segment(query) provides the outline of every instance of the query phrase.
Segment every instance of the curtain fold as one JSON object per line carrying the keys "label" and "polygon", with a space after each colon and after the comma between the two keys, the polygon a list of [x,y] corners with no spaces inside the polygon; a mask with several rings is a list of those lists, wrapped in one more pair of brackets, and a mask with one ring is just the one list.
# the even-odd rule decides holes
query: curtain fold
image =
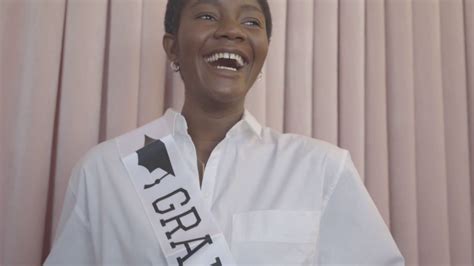
{"label": "curtain fold", "polygon": [[163,96],[165,93],[166,71],[168,66],[166,62],[166,58],[164,53],[162,53],[162,32],[156,29],[156,24],[164,20],[164,12],[166,5],[166,1],[144,0],[142,7],[142,20],[141,24],[142,30],[141,36],[140,77],[138,104],[138,117],[137,126],[145,124],[155,119],[160,116],[165,108],[165,99]]}
{"label": "curtain fold", "polygon": [[[463,0],[464,22],[465,29],[464,29],[466,56],[466,70],[467,90],[469,129],[469,138],[470,170],[470,174],[471,208],[470,206],[471,214],[471,223],[474,224],[474,211],[472,211],[474,207],[474,196],[472,196],[474,192],[474,1],[468,0]],[[471,255],[474,256],[474,231],[471,226],[472,238],[471,236],[472,248]]]}
{"label": "curtain fold", "polygon": [[282,132],[284,127],[285,105],[285,66],[287,62],[286,57],[286,35],[287,27],[286,23],[287,19],[287,2],[292,0],[276,0],[271,2],[271,10],[273,18],[273,29],[272,36],[263,76],[265,78],[267,87],[266,94],[267,99],[272,99],[270,100],[266,100],[266,115],[265,120],[267,125]]}
{"label": "curtain fold", "polygon": [[364,113],[365,91],[365,5],[365,0],[339,0],[339,34],[338,47],[339,51],[338,76],[338,88],[339,92],[338,103],[339,138],[338,142],[340,146],[350,150],[353,161],[363,179],[365,178],[364,155],[365,111]]}
{"label": "curtain fold", "polygon": [[446,157],[447,183],[449,228],[451,263],[455,265],[461,264],[466,261],[471,261],[472,247],[472,218],[464,214],[471,212],[470,196],[469,146],[465,144],[469,143],[467,86],[466,51],[463,5],[461,0],[447,2],[440,1],[441,23],[441,43],[442,79],[444,106]]}
{"label": "curtain fold", "polygon": [[449,231],[447,207],[447,193],[446,188],[447,180],[444,132],[444,124],[442,82],[441,49],[440,44],[440,18],[439,1],[435,0],[430,1],[416,0],[413,4],[414,70],[415,112],[415,136],[417,187],[419,255],[421,264],[450,264],[450,258]]}
{"label": "curtain fold", "polygon": [[390,225],[389,191],[388,148],[387,115],[387,96],[385,32],[385,8],[383,0],[367,0],[365,9],[366,17],[365,23],[366,39],[371,41],[365,42],[365,70],[364,74],[365,82],[365,102],[364,106],[365,116],[365,155],[364,159],[365,163],[365,183],[368,190],[372,192],[372,197],[376,203],[381,214],[384,218],[385,222]]}
{"label": "curtain fold", "polygon": [[46,223],[51,223],[51,217],[46,217],[49,182],[49,176],[51,165],[55,118],[60,68],[65,11],[64,2],[55,2],[41,3],[33,2],[26,5],[22,2],[6,0],[0,3],[2,40],[0,85],[2,90],[1,107],[1,129],[2,133],[1,148],[3,162],[1,172],[2,185],[1,226],[2,235],[1,244],[2,264],[26,264],[34,262],[39,263],[42,258],[42,248]]}
{"label": "curtain fold", "polygon": [[[83,5],[80,0],[69,0],[67,4],[65,24],[61,76],[59,87],[59,100],[56,109],[57,116],[56,141],[53,151],[56,155],[51,178],[54,183],[54,199],[62,198],[69,179],[60,177],[65,177],[69,175],[72,168],[77,161],[88,149],[99,141],[101,114],[102,83],[104,63],[104,55],[107,9],[107,0],[96,1],[90,5]],[[53,224],[52,229],[56,227],[62,207],[62,201],[53,200]],[[89,18],[84,21],[84,17]]]}
{"label": "curtain fold", "polygon": [[142,7],[143,1],[110,1],[110,37],[108,45],[108,57],[109,61],[107,73],[107,112],[106,116],[107,126],[105,135],[107,139],[118,136],[123,132],[129,131],[137,126],[138,110],[138,100],[140,80],[140,70],[142,23]]}
{"label": "curtain fold", "polygon": [[[473,265],[474,211],[474,0],[271,0],[270,4],[273,16],[274,30],[262,79],[258,80],[247,97],[246,106],[261,123],[280,131],[315,137],[338,145],[349,150],[369,192],[374,200],[409,265]],[[72,166],[94,145],[154,120],[170,107],[180,110],[184,99],[184,86],[178,73],[172,72],[162,47],[165,0],[1,0],[0,5],[0,218],[0,264],[11,265],[20,264],[39,265],[48,253],[55,232]]]}
{"label": "curtain fold", "polygon": [[[469,130],[469,157],[471,189],[471,223],[474,223],[474,211],[472,211],[474,207],[474,197],[472,193],[474,193],[474,1],[468,0],[463,0],[464,18],[464,33],[466,52],[466,68],[467,76],[466,74],[468,108]],[[474,231],[471,226],[472,237],[470,242],[474,241]],[[471,255],[474,255],[474,243],[471,245],[472,248]]]}
{"label": "curtain fold", "polygon": [[405,258],[406,262],[415,264],[419,262],[418,247],[418,225],[416,191],[417,186],[416,181],[415,137],[415,111],[414,88],[413,47],[413,15],[410,1],[388,0],[386,4],[385,12],[386,18],[386,42],[387,111],[389,164],[390,206],[391,229],[394,237],[401,251]]}
{"label": "curtain fold", "polygon": [[285,83],[284,106],[284,130],[307,136],[311,136],[312,132],[311,115],[312,117],[312,75],[313,41],[314,37],[312,31],[308,30],[313,24],[313,14],[314,10],[312,1],[288,1],[287,10],[287,15],[286,48],[285,53],[286,57],[285,68]]}
{"label": "curtain fold", "polygon": [[312,84],[313,96],[312,100],[313,104],[312,113],[312,136],[316,138],[324,140],[334,144],[338,144],[338,83],[338,60],[339,56],[338,49],[338,20],[339,8],[338,1],[328,0],[323,0],[319,1],[314,1],[314,26],[313,61]]}

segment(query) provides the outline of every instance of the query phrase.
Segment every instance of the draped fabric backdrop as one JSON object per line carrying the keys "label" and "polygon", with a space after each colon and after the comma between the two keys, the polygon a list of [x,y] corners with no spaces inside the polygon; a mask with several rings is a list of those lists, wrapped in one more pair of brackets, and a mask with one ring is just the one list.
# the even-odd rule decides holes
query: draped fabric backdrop
{"label": "draped fabric backdrop", "polygon": [[[409,265],[473,265],[474,149],[474,0],[270,0],[275,26],[263,79],[257,82],[248,97],[247,105],[261,123],[279,130],[320,138],[349,149],[366,185]],[[60,212],[71,168],[86,151],[96,144],[156,119],[170,106],[179,111],[183,101],[183,84],[177,75],[171,72],[161,45],[166,0],[0,0],[0,148],[0,265],[39,265],[48,253]]]}

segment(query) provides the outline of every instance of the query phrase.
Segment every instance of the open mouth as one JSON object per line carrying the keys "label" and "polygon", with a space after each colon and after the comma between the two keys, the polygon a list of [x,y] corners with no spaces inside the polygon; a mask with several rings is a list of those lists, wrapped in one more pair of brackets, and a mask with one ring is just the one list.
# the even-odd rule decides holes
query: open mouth
{"label": "open mouth", "polygon": [[220,69],[232,71],[236,72],[243,68],[247,63],[244,58],[240,55],[236,53],[226,52],[217,52],[210,55],[204,57],[204,60],[212,66],[218,69]]}

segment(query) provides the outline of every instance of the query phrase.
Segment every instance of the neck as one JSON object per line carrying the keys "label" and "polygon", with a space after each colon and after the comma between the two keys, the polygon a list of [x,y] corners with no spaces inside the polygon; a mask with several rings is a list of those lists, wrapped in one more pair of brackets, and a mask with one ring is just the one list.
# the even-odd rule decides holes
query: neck
{"label": "neck", "polygon": [[242,117],[244,110],[243,104],[231,104],[217,108],[204,107],[186,99],[182,110],[182,114],[185,118],[188,126],[188,132],[192,139],[196,148],[198,160],[204,163],[206,163],[212,151],[219,142],[224,139],[226,134]]}

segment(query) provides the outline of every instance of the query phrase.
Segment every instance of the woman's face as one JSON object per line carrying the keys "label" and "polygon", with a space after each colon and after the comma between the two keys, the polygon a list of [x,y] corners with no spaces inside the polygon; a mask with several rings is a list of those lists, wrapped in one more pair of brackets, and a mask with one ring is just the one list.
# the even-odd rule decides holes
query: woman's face
{"label": "woman's face", "polygon": [[[265,17],[257,0],[188,0],[181,13],[180,26],[176,36],[167,35],[164,40],[165,47],[171,60],[177,62],[180,66],[181,75],[185,84],[187,97],[203,102],[229,103],[233,102],[244,101],[246,94],[255,81],[260,72],[266,57],[269,43],[266,32]],[[167,37],[170,45],[165,45]]]}

